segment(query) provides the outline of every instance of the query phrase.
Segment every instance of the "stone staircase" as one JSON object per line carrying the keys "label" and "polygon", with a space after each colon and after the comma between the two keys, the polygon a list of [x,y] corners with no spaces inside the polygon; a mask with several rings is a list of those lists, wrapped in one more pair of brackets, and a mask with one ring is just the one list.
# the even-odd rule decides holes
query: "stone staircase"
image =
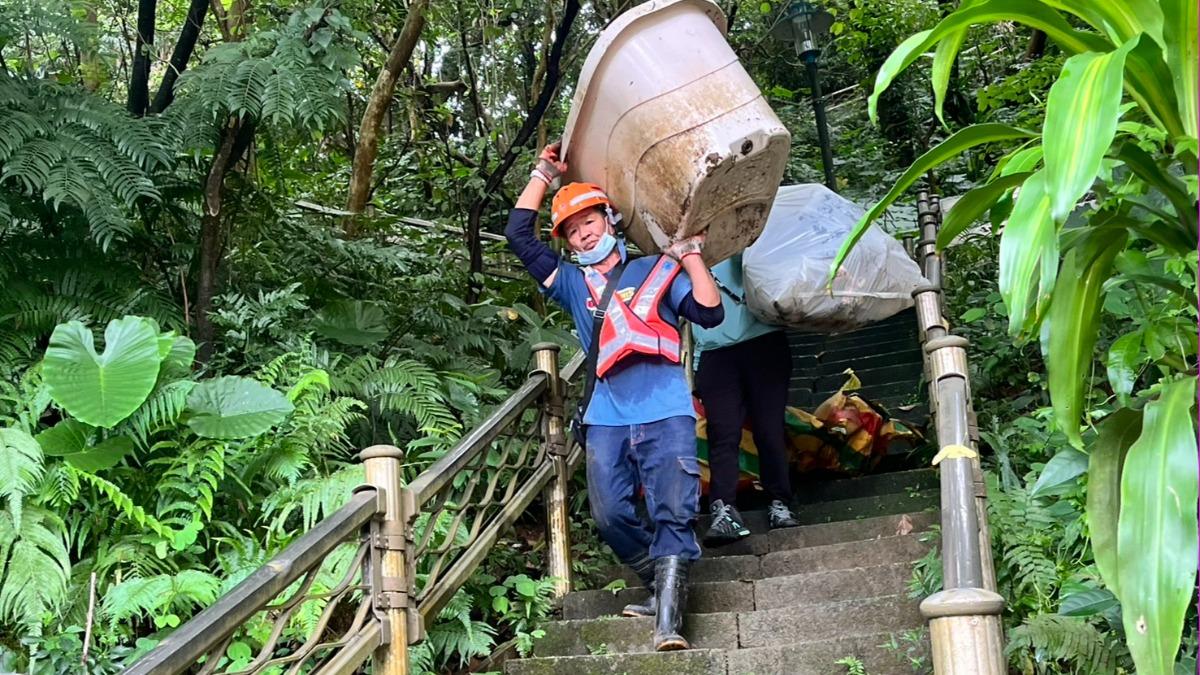
{"label": "stone staircase", "polygon": [[[596,590],[570,592],[563,600],[563,618],[548,625],[531,658],[507,662],[507,675],[571,674],[652,675],[825,675],[850,672],[836,661],[850,656],[859,659],[871,675],[905,675],[930,671],[910,661],[927,654],[927,639],[906,643],[899,635],[924,627],[915,601],[906,594],[913,561],[927,554],[934,544],[920,541],[920,535],[937,523],[937,476],[933,470],[922,469],[797,486],[796,512],[803,526],[768,532],[764,511],[744,511],[753,535],[729,546],[709,551],[693,566],[684,631],[694,647],[688,651],[657,653],[652,651],[653,618],[619,618],[620,609],[628,602],[645,598],[646,592],[629,570],[613,570],[613,578],[623,578],[630,586],[617,592]],[[697,526],[708,527],[706,517]]]}

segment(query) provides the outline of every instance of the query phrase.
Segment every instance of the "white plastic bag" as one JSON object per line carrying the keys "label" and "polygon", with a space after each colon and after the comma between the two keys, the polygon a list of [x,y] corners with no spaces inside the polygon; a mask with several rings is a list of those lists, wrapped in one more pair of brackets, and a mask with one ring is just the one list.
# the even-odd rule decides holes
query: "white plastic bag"
{"label": "white plastic bag", "polygon": [[831,333],[852,330],[877,322],[913,305],[912,291],[925,281],[916,263],[908,256],[902,244],[873,224],[852,250],[833,281],[832,292],[825,286],[830,267],[841,245],[865,210],[820,184],[781,186],[761,236],[744,252],[743,265],[746,301],[751,311],[763,321],[809,332]]}

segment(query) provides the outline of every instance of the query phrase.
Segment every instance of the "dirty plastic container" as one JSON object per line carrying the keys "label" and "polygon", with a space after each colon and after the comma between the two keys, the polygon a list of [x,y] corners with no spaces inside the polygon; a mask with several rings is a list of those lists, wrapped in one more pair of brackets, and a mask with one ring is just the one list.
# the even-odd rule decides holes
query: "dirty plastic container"
{"label": "dirty plastic container", "polygon": [[604,187],[625,220],[628,235],[643,251],[657,252],[671,239],[708,231],[704,257],[710,264],[726,259],[752,243],[761,232],[783,174],[791,138],[725,40],[726,20],[718,6],[706,0],[652,0],[627,11],[602,32],[583,65],[563,138],[563,152],[570,169],[565,179],[594,182]]}

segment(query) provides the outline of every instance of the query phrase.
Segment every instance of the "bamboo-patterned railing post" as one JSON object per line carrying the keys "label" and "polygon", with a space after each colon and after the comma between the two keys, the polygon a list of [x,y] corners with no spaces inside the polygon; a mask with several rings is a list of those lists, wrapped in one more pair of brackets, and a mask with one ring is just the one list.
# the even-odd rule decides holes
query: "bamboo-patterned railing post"
{"label": "bamboo-patterned railing post", "polygon": [[376,488],[385,508],[372,526],[371,534],[370,582],[374,608],[383,625],[382,642],[375,651],[372,672],[378,675],[408,675],[409,669],[408,657],[411,579],[405,554],[408,547],[407,516],[412,505],[405,504],[407,492],[401,486],[401,473],[402,451],[393,446],[377,445],[364,449],[359,457],[364,461],[367,482]]}
{"label": "bamboo-patterned railing post", "polygon": [[549,575],[556,578],[555,593],[559,598],[571,590],[571,573],[568,492],[570,477],[567,460],[568,449],[565,431],[564,384],[559,375],[558,357],[559,346],[552,343],[539,343],[534,346],[534,372],[545,372],[548,378],[548,384],[541,403],[543,408],[542,441],[546,449],[544,460],[552,464],[553,474],[544,492],[543,498],[546,510],[547,536],[547,565]]}
{"label": "bamboo-patterned railing post", "polygon": [[986,516],[986,498],[975,436],[965,338],[951,335],[942,311],[943,260],[936,248],[939,208],[937,197],[921,191],[917,202],[921,233],[916,256],[929,283],[913,291],[925,354],[926,372],[939,449],[944,589],[921,602],[922,615],[929,621],[934,669],[937,675],[1002,675],[1006,672],[1000,616],[1004,606],[1003,598],[996,593]]}

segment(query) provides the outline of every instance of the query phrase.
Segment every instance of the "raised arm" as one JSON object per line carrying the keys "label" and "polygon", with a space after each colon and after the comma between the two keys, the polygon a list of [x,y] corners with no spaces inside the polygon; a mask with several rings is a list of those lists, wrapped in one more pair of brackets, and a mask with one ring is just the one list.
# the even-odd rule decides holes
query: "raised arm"
{"label": "raised arm", "polygon": [[537,164],[530,174],[530,179],[520,195],[509,217],[505,232],[509,247],[518,257],[534,279],[549,289],[557,275],[558,259],[553,250],[538,238],[535,231],[538,210],[552,181],[566,171],[566,164],[558,160],[559,142],[545,147],[539,156]]}
{"label": "raised arm", "polygon": [[704,233],[674,242],[663,253],[679,261],[691,283],[691,292],[681,300],[677,312],[686,319],[704,328],[711,328],[720,324],[725,317],[718,289],[708,268],[703,261],[700,254],[705,238]]}

